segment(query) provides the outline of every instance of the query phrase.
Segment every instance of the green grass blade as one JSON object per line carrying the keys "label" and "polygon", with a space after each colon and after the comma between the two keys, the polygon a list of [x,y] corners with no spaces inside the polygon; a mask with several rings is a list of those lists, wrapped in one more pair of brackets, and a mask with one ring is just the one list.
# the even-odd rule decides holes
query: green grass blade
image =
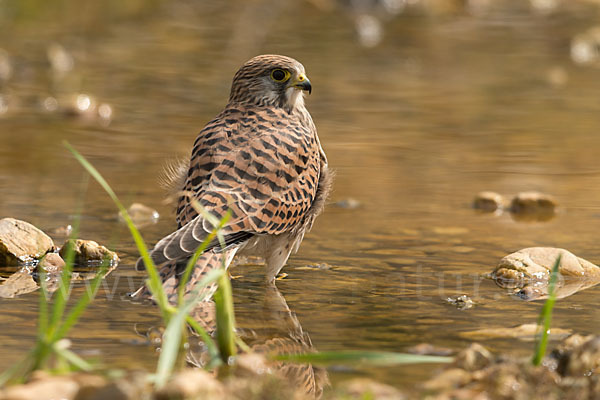
{"label": "green grass blade", "polygon": [[127,211],[112,189],[99,172],[78,152],[66,141],[62,143],[74,156],[77,160],[88,172],[103,188],[116,205],[125,220],[140,254],[143,259],[149,278],[148,286],[161,311],[164,320],[167,322],[170,317],[168,300],[166,296],[156,267],[150,257],[148,249],[139,231],[133,222]]}
{"label": "green grass blade", "polygon": [[48,302],[48,295],[47,284],[46,280],[47,276],[45,272],[42,268],[39,268],[40,289],[39,302],[38,329],[38,340],[42,340],[46,337],[48,330],[49,319]]}
{"label": "green grass blade", "polygon": [[65,360],[79,370],[88,371],[93,371],[93,366],[78,356],[67,348],[63,346],[61,342],[56,342],[53,347],[54,352],[61,358]]}
{"label": "green grass blade", "polygon": [[[70,294],[72,273],[73,269],[75,254],[74,247],[68,245],[64,259],[65,263],[60,278],[58,288],[54,294],[53,299],[52,311],[49,324],[47,326],[46,338],[55,337],[55,333],[63,317],[66,305]],[[80,219],[81,212],[78,212],[73,224],[73,229],[68,239],[76,239],[79,231]]]}
{"label": "green grass blade", "polygon": [[559,254],[553,266],[550,277],[548,287],[548,297],[543,306],[538,319],[538,336],[536,341],[535,352],[532,361],[533,365],[538,366],[541,362],[544,356],[545,356],[551,322],[553,308],[556,301],[556,294],[555,290],[556,282],[558,278],[560,262],[561,262],[561,255]]}
{"label": "green grass blade", "polygon": [[81,315],[86,309],[96,295],[102,280],[105,276],[108,270],[108,264],[109,260],[106,260],[97,274],[92,281],[90,287],[86,287],[83,295],[76,304],[70,311],[65,320],[58,330],[55,335],[55,340],[57,340],[64,337],[72,327],[79,319]]}
{"label": "green grass blade", "polygon": [[216,231],[213,230],[206,238],[196,250],[192,257],[188,261],[186,268],[182,277],[179,283],[178,294],[178,304],[180,305],[184,303],[184,299],[185,289],[190,277],[191,273],[195,266],[198,260],[213,239],[216,235]]}
{"label": "green grass blade", "polygon": [[[216,305],[217,341],[222,361],[227,364],[230,358],[236,354],[235,335],[235,327],[234,310],[231,284],[226,273],[218,279],[218,288],[214,296],[214,300]],[[227,256],[225,254],[223,258]]]}
{"label": "green grass blade", "polygon": [[34,362],[34,350],[29,352],[25,358],[18,362],[14,364],[4,372],[0,374],[0,389],[7,383],[16,377],[20,381],[25,378],[26,373],[32,370],[32,366]]}
{"label": "green grass blade", "polygon": [[[175,315],[171,317],[163,336],[163,341],[156,374],[156,386],[160,388],[165,384],[172,372],[179,353],[180,345],[184,327],[184,322],[189,313],[200,301],[204,300],[205,296],[193,296],[185,305],[179,308]],[[224,271],[220,270],[216,270],[209,272],[195,287],[196,291],[218,280],[224,275]]]}
{"label": "green grass blade", "polygon": [[298,354],[276,355],[270,358],[281,361],[304,363],[308,363],[320,365],[337,365],[341,364],[354,366],[357,365],[368,365],[383,366],[407,364],[428,363],[448,363],[452,361],[453,357],[431,356],[388,352],[366,351],[333,351],[329,352],[322,352]]}

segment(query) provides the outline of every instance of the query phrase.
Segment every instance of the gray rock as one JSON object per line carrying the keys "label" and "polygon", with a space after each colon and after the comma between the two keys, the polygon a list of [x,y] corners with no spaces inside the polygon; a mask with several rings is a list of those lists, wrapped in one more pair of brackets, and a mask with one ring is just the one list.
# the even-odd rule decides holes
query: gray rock
{"label": "gray rock", "polygon": [[34,226],[26,222],[11,218],[5,218],[0,220],[0,266],[13,266],[32,261],[42,256],[48,252],[54,249],[54,244],[51,238],[43,232]]}

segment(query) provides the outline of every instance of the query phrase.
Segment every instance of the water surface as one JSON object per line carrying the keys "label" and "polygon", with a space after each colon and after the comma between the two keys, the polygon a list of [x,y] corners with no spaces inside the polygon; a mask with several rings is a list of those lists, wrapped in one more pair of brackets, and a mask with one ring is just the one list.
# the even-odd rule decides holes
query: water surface
{"label": "water surface", "polygon": [[[75,350],[111,366],[154,369],[158,354],[137,332],[160,324],[156,309],[127,301],[122,295],[140,285],[145,275],[133,271],[137,251],[108,198],[93,181],[82,190],[83,171],[60,143],[66,139],[101,171],[125,203],[140,202],[160,210],[161,220],[142,230],[146,242],[153,243],[175,227],[172,207],[163,202],[165,194],[156,180],[167,161],[188,155],[195,135],[225,104],[233,72],[247,59],[258,53],[283,53],[303,62],[314,88],[308,104],[336,177],[331,203],[354,197],[361,207],[346,209],[330,205],[284,270],[289,276],[276,284],[317,350],[357,349],[402,351],[423,341],[459,350],[469,343],[460,333],[480,328],[501,327],[535,322],[541,303],[527,303],[508,295],[484,277],[505,254],[530,246],[561,246],[593,262],[600,262],[597,240],[600,221],[600,118],[600,71],[593,63],[581,64],[571,60],[570,46],[574,37],[595,25],[598,8],[578,2],[566,2],[556,11],[543,15],[518,2],[503,2],[489,10],[440,7],[411,6],[395,17],[370,9],[381,20],[382,40],[371,48],[360,44],[354,20],[361,12],[330,2],[154,2],[143,7],[133,1],[102,10],[94,1],[63,1],[63,8],[48,10],[32,1],[1,6],[0,48],[5,50],[13,72],[0,86],[6,109],[0,116],[0,215],[26,220],[47,231],[71,223],[83,197],[82,237],[114,247],[123,260],[72,334]],[[473,195],[482,190],[493,190],[508,196],[530,189],[555,195],[562,211],[547,223],[522,223],[504,215],[479,214],[469,207]],[[38,294],[0,300],[0,368],[4,369],[22,357],[34,341]],[[264,307],[261,266],[241,265],[233,270],[238,325],[262,333],[253,323]],[[584,334],[598,331],[599,288],[592,288],[558,302],[552,324]],[[112,121],[69,117],[62,112],[47,112],[41,105],[49,95],[62,104],[77,93],[87,93],[112,107]],[[430,375],[431,365],[388,369],[332,370],[333,382],[352,374],[367,374],[405,388]],[[59,43],[75,61],[72,71],[53,72],[46,55],[52,43]],[[490,339],[482,343],[495,351],[530,354],[534,344],[511,339]],[[444,301],[457,293],[470,295],[477,305],[462,311]]]}

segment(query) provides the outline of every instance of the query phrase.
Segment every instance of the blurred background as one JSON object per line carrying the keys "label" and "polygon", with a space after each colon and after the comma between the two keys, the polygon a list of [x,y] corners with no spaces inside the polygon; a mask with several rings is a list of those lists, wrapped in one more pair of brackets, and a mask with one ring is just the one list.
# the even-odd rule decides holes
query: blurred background
{"label": "blurred background", "polygon": [[[151,244],[175,227],[173,211],[157,181],[168,161],[188,157],[196,133],[226,104],[232,75],[248,58],[261,53],[282,53],[303,62],[314,89],[307,103],[337,178],[329,207],[284,270],[289,275],[277,285],[317,350],[363,349],[403,351],[423,341],[457,350],[469,343],[465,331],[535,322],[540,305],[512,297],[484,276],[504,255],[528,246],[561,246],[593,262],[600,262],[597,228],[600,224],[600,2],[588,0],[241,0],[237,1],[85,0],[0,0],[0,216],[23,219],[49,231],[71,223],[83,196],[82,236],[114,247],[123,260],[73,335],[75,350],[114,366],[153,368],[157,354],[138,336],[139,325],[152,326],[160,323],[154,308],[129,303],[123,295],[142,283],[143,275],[132,270],[137,254],[108,197],[92,182],[83,190],[84,172],[61,144],[65,139],[92,161],[126,203],[141,202],[160,211],[161,219],[141,231]],[[561,211],[551,220],[523,222],[504,214],[481,214],[470,208],[471,199],[480,190],[493,190],[507,196],[531,189],[554,195]],[[12,364],[34,342],[37,293],[13,299],[0,299],[0,369]],[[593,288],[558,302],[553,323],[580,334],[598,331],[599,289]],[[243,265],[233,269],[237,316],[242,329],[260,312],[261,266]],[[404,368],[330,371],[333,381],[355,374],[370,375],[403,387],[430,376],[431,366]],[[529,355],[534,344],[513,339],[484,339],[483,343],[495,349]],[[446,298],[466,293],[477,305],[466,310],[459,309]]]}

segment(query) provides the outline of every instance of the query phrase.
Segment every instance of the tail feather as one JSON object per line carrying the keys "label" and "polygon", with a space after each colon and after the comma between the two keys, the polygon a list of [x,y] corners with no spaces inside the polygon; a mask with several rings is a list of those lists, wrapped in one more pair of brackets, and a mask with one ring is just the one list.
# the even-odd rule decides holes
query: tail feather
{"label": "tail feather", "polygon": [[[214,283],[195,290],[197,285],[209,272],[219,268],[223,265],[227,269],[239,247],[234,247],[224,251],[218,252],[213,249],[206,252],[199,258],[184,289],[184,295],[187,299],[192,296],[203,296],[205,300],[210,300],[217,287]],[[168,261],[159,267],[159,271],[162,282],[163,289],[168,299],[171,304],[177,304],[180,284],[187,264],[187,260],[182,260],[178,262],[174,260]],[[136,293],[136,297],[146,298],[150,298],[151,294],[148,288],[145,287]]]}

